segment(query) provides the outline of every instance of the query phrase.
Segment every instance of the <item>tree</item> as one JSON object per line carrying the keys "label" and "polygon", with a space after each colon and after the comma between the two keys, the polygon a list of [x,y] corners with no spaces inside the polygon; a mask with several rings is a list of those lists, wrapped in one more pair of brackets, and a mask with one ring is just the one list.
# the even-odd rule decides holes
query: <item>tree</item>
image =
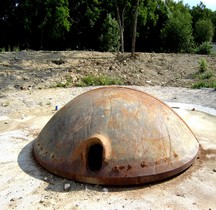
{"label": "tree", "polygon": [[100,50],[104,51],[115,52],[119,50],[120,42],[119,43],[120,38],[119,35],[119,31],[118,24],[116,20],[112,18],[111,14],[107,14],[107,17],[106,17],[102,26],[101,35],[99,39],[100,39],[101,45]]}
{"label": "tree", "polygon": [[160,0],[143,0],[145,1],[140,1],[138,18],[137,23],[137,38],[136,42],[137,44],[136,48],[140,51],[149,51],[153,50],[155,46],[158,47],[157,43],[159,40],[158,36],[159,36],[160,29],[164,22],[163,17],[159,20],[159,15],[162,8],[162,5],[164,5],[164,2]]}
{"label": "tree", "polygon": [[216,42],[216,11],[214,11],[212,16],[212,20],[211,18],[214,28],[214,33],[213,42]]}
{"label": "tree", "polygon": [[197,6],[193,6],[191,10],[190,11],[190,12],[192,16],[192,25],[194,29],[196,22],[200,20],[201,19],[212,19],[213,12],[210,9],[206,8],[205,4],[202,3],[204,2],[200,2]]}
{"label": "tree", "polygon": [[132,57],[134,56],[135,52],[136,35],[137,33],[137,22],[138,12],[139,4],[139,0],[136,0],[135,4],[134,19],[133,25],[132,36],[132,42],[131,53]]}
{"label": "tree", "polygon": [[[100,36],[100,30],[97,30],[102,27],[103,22],[106,17],[107,13],[111,13],[108,10],[106,14],[102,14],[103,11],[104,1],[100,0],[69,0],[70,15],[73,25],[68,37],[68,43],[72,48],[81,49],[93,49],[98,50],[99,48],[99,41],[98,37]],[[110,3],[108,2],[107,7],[110,7]]]}
{"label": "tree", "polygon": [[195,24],[194,37],[197,44],[201,44],[205,42],[211,42],[213,38],[214,34],[214,28],[211,20],[209,19],[201,19]]}
{"label": "tree", "polygon": [[128,5],[128,1],[126,0],[115,0],[115,4],[117,15],[117,19],[119,27],[120,34],[121,48],[121,52],[124,53],[124,29],[125,13],[126,8]]}
{"label": "tree", "polygon": [[19,7],[19,12],[20,22],[23,26],[24,33],[26,34],[29,43],[29,47],[36,49],[43,49],[41,48],[49,49],[53,47],[53,44],[56,44],[56,40],[61,39],[70,29],[71,24],[70,20],[68,4],[68,0],[20,0]]}
{"label": "tree", "polygon": [[161,35],[164,41],[164,50],[168,52],[176,52],[174,53],[181,52],[190,52],[192,46],[193,40],[192,33],[191,16],[188,12],[184,14],[177,10],[178,11],[173,12],[162,31],[161,30]]}
{"label": "tree", "polygon": [[15,46],[16,38],[15,36],[14,38],[14,33],[16,32],[15,28],[17,28],[16,25],[16,10],[17,4],[16,0],[1,0],[0,3],[0,26],[1,30],[0,37],[0,48],[7,48],[5,49],[12,47],[14,44]]}

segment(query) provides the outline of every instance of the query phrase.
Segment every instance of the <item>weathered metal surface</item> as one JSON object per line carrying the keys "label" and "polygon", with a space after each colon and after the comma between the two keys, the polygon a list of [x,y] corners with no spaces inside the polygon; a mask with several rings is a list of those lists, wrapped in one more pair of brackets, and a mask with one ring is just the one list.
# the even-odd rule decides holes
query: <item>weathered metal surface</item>
{"label": "weathered metal surface", "polygon": [[43,129],[34,143],[34,154],[36,159],[43,167],[57,175],[83,182],[108,185],[125,185],[146,183],[161,180],[177,174],[189,167],[195,159],[199,149],[199,145],[193,133],[183,120],[170,108],[162,102],[152,96],[140,91],[122,87],[104,87],[87,92],[77,97],[71,101],[55,114]]}

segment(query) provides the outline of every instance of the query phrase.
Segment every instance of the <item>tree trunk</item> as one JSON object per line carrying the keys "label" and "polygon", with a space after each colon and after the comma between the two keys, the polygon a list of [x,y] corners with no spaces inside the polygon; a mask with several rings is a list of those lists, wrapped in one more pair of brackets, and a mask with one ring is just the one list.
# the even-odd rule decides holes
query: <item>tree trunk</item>
{"label": "tree trunk", "polygon": [[117,13],[117,19],[119,27],[120,34],[121,48],[121,53],[124,53],[124,16],[125,12],[126,4],[124,5],[122,9],[122,13],[120,15],[120,10],[118,5],[117,0],[115,2]]}
{"label": "tree trunk", "polygon": [[135,47],[136,41],[137,25],[138,10],[139,4],[139,0],[136,0],[135,8],[134,17],[133,28],[132,41],[131,52],[131,56],[134,57],[135,55]]}

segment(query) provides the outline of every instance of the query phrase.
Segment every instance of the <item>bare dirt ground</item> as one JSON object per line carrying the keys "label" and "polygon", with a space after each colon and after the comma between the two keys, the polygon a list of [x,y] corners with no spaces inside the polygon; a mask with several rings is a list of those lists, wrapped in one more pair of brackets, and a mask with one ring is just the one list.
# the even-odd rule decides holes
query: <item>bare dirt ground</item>
{"label": "bare dirt ground", "polygon": [[208,68],[216,74],[216,56],[195,55],[187,54],[167,54],[145,53],[138,53],[135,59],[131,59],[129,54],[124,54],[92,52],[68,51],[57,52],[37,51],[23,51],[17,52],[0,53],[0,89],[21,89],[23,90],[35,88],[37,89],[53,87],[57,85],[66,83],[67,78],[71,78],[72,86],[77,84],[84,75],[104,75],[113,76],[121,79],[125,85],[155,86],[157,85],[162,86],[191,87],[196,81],[195,75],[199,70],[199,62],[201,58],[205,58],[208,64]]}
{"label": "bare dirt ground", "polygon": [[[136,60],[119,56],[109,53],[85,52],[41,52],[25,51],[16,53],[0,53],[0,181],[0,209],[114,209],[216,209],[216,96],[216,91],[212,89],[188,89],[195,80],[193,76],[198,70],[198,62],[201,56],[193,55],[139,54]],[[185,172],[171,179],[158,183],[139,186],[123,187],[116,187],[82,184],[53,175],[42,168],[36,163],[32,155],[32,143],[48,120],[56,113],[55,106],[62,106],[78,95],[94,87],[50,88],[64,82],[69,75],[75,85],[83,75],[87,75],[90,73],[96,75],[103,74],[123,78],[126,85],[141,85],[131,87],[150,93],[170,105],[188,124],[195,134],[200,144],[200,150],[198,158],[192,166]],[[212,71],[216,69],[216,56],[205,56]]]}

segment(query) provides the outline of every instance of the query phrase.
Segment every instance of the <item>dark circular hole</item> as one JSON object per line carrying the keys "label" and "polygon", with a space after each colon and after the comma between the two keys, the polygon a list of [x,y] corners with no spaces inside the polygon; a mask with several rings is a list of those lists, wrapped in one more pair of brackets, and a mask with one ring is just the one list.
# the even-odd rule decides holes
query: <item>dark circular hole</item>
{"label": "dark circular hole", "polygon": [[88,151],[87,158],[88,168],[93,171],[97,171],[101,169],[102,165],[103,152],[103,148],[101,144],[97,143],[92,145],[91,145]]}

